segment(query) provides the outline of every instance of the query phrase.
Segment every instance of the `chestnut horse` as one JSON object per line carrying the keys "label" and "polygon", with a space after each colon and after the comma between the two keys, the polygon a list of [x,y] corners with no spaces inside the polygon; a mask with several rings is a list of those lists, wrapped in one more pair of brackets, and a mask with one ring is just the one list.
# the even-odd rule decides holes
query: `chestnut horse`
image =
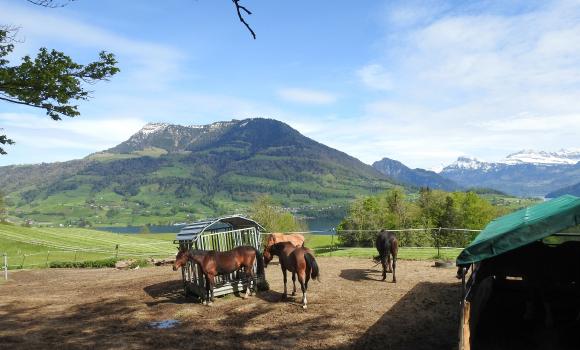
{"label": "chestnut horse", "polygon": [[284,242],[288,242],[292,243],[292,245],[296,247],[300,247],[304,245],[304,241],[305,239],[303,235],[295,233],[293,234],[271,233],[267,235],[265,247],[264,252],[273,245],[277,243]]}
{"label": "chestnut horse", "polygon": [[231,250],[222,252],[216,251],[209,251],[189,249],[182,249],[177,253],[173,269],[175,271],[180,267],[185,266],[189,260],[199,265],[205,278],[206,284],[206,298],[207,306],[213,302],[214,298],[215,277],[219,274],[226,274],[238,271],[243,268],[249,281],[246,290],[245,299],[250,293],[252,281],[254,281],[254,289],[258,290],[254,278],[254,274],[253,269],[254,261],[257,261],[258,274],[264,275],[264,264],[263,257],[257,249],[251,246],[240,246]]}
{"label": "chestnut horse", "polygon": [[[398,251],[398,241],[394,233],[386,230],[379,231],[376,241],[376,248],[379,252],[379,256],[374,258],[375,261],[380,261],[382,265],[382,281],[386,280],[386,276],[387,272],[392,272],[393,276],[392,282],[396,284],[396,263]],[[391,255],[392,257],[392,269],[391,266]]]}
{"label": "chestnut horse", "polygon": [[291,242],[279,242],[266,249],[264,256],[264,262],[266,267],[273,258],[273,255],[278,255],[280,264],[283,273],[284,285],[284,291],[283,298],[287,298],[287,271],[292,272],[293,288],[292,296],[296,294],[296,287],[295,285],[296,275],[298,275],[298,280],[301,286],[303,296],[302,301],[304,310],[307,308],[307,298],[306,294],[310,278],[320,281],[320,277],[318,265],[310,249],[303,247],[295,247]]}

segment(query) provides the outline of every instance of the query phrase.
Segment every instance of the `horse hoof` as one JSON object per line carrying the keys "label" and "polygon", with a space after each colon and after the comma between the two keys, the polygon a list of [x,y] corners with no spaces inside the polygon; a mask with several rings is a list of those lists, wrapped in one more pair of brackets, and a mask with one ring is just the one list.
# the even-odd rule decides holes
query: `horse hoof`
{"label": "horse hoof", "polygon": [[209,307],[213,306],[213,302],[208,302],[207,301],[206,306]]}
{"label": "horse hoof", "polygon": [[303,309],[307,309],[307,305],[303,305],[302,307]]}
{"label": "horse hoof", "polygon": [[296,296],[296,292],[292,292],[291,296],[292,294],[292,296]]}

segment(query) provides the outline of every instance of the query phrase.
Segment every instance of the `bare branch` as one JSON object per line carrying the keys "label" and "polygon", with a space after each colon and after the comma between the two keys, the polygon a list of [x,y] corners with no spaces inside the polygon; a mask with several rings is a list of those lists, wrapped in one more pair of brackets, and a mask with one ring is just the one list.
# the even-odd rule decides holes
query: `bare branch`
{"label": "bare branch", "polygon": [[51,8],[56,8],[63,7],[67,6],[69,2],[76,1],[74,0],[27,0],[28,2],[33,4],[36,5]]}
{"label": "bare branch", "polygon": [[256,40],[256,34],[245,20],[241,12],[242,11],[246,12],[247,16],[253,14],[245,7],[239,4],[239,0],[232,0],[236,8],[236,9],[239,19],[246,27],[250,32],[254,40],[255,38]]}

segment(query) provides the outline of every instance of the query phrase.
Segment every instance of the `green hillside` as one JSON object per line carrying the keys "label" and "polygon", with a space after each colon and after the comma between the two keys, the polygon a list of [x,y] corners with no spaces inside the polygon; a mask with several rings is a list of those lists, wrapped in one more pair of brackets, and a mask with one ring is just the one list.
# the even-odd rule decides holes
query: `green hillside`
{"label": "green hillside", "polygon": [[[243,212],[258,195],[267,194],[284,207],[309,210],[313,207],[343,206],[356,197],[382,191],[392,186],[390,180],[370,166],[346,154],[309,139],[287,125],[271,119],[249,119],[193,127],[159,124],[148,125],[125,142],[107,151],[91,155],[83,160],[21,167],[0,167],[0,184],[4,184],[9,217],[18,222],[32,220],[39,223],[74,225],[125,225],[162,224],[188,221],[229,213]],[[18,186],[11,185],[13,181],[18,181]]]}
{"label": "green hillside", "polygon": [[173,234],[169,235],[122,235],[99,231],[79,228],[31,228],[0,224],[0,254],[7,253],[8,257],[8,262],[11,268],[19,268],[22,264],[24,268],[37,267],[44,267],[49,263],[55,261],[78,261],[103,259],[111,257],[123,258],[128,257],[138,258],[157,257],[166,257],[175,255],[175,247],[172,243]]}

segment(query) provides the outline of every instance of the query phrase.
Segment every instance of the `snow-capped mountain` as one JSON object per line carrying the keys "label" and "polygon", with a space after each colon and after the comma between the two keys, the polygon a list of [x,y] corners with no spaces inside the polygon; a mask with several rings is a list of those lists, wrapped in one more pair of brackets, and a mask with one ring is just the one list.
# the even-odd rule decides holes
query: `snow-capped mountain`
{"label": "snow-capped mountain", "polygon": [[468,157],[460,157],[453,163],[444,168],[439,174],[450,179],[465,187],[486,187],[521,196],[543,196],[549,192],[580,182],[580,150],[562,150],[554,152],[523,150],[512,154],[497,162],[487,162]]}
{"label": "snow-capped mountain", "polygon": [[473,170],[476,169],[487,170],[493,167],[493,163],[489,163],[484,161],[479,160],[473,157],[461,156],[455,162],[448,166],[443,168],[441,172],[444,172],[447,168],[447,170],[452,169],[469,169]]}
{"label": "snow-capped mountain", "polygon": [[561,150],[554,152],[527,150],[523,150],[509,155],[504,159],[499,162],[502,163],[511,165],[528,163],[533,164],[555,165],[562,164],[577,164],[580,160],[580,150],[576,149],[564,150],[566,149],[561,149]]}
{"label": "snow-capped mountain", "polygon": [[128,153],[153,147],[163,149],[170,153],[186,151],[193,144],[215,136],[219,135],[227,130],[233,125],[240,121],[235,120],[224,122],[217,122],[206,125],[191,125],[187,126],[164,123],[148,123],[143,128],[133,135],[126,141],[106,151],[113,153]]}

